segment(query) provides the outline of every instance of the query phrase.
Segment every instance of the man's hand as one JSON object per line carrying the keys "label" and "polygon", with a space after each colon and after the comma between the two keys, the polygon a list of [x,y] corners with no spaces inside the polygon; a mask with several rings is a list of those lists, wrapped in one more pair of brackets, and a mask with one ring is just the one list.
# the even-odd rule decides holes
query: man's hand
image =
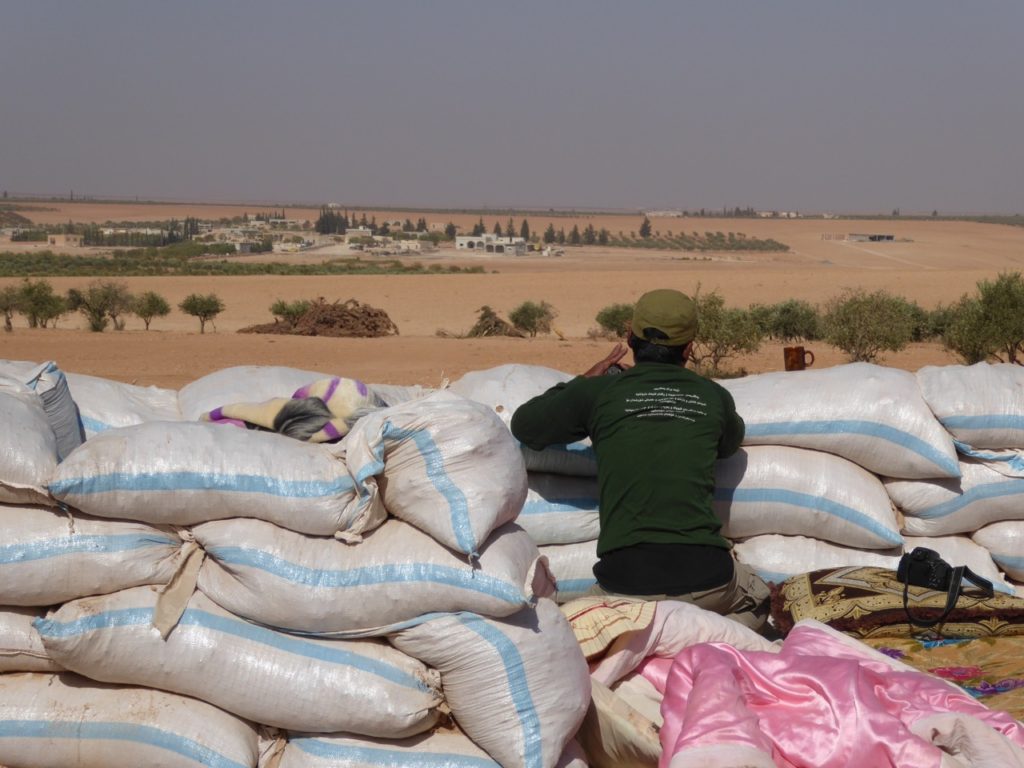
{"label": "man's hand", "polygon": [[597,377],[605,374],[612,365],[617,364],[627,353],[627,347],[621,343],[617,343],[611,352],[604,358],[595,364],[581,375],[588,377]]}

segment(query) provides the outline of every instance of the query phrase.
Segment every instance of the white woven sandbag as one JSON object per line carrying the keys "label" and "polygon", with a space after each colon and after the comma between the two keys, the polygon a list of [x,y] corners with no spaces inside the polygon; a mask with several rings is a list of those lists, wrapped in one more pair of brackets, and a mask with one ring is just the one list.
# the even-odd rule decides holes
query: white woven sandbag
{"label": "white woven sandbag", "polygon": [[972,533],[971,537],[973,541],[987,550],[997,567],[1006,573],[1009,578],[1016,582],[1024,581],[1024,521],[1003,521],[987,525]]}
{"label": "white woven sandbag", "polygon": [[[1014,588],[1003,576],[993,558],[991,552],[968,536],[942,536],[938,537],[906,537],[905,551],[910,552],[917,547],[925,547],[936,551],[951,566],[966,566],[979,576],[991,582],[995,590],[1009,594],[1014,594]],[[970,587],[970,583],[965,582],[965,587]]]}
{"label": "white woven sandbag", "polygon": [[84,515],[71,516],[50,508],[25,506],[0,505],[0,605],[25,606],[50,606],[80,597],[111,592],[137,585],[167,583],[175,573],[182,555],[182,539],[175,533],[134,521],[97,519]]}
{"label": "white woven sandbag", "polygon": [[53,504],[47,488],[56,468],[58,455],[56,438],[48,421],[40,397],[16,380],[0,377],[0,464],[0,503],[36,503]]}
{"label": "white woven sandbag", "polygon": [[328,378],[332,374],[278,366],[235,366],[219,370],[201,377],[187,384],[178,391],[178,405],[182,418],[188,421],[197,421],[202,414],[225,405],[237,403],[258,403],[275,398],[289,398],[298,389],[320,379]]}
{"label": "white woven sandbag", "polygon": [[991,364],[982,362],[972,365],[926,366],[917,371],[916,377],[923,397],[937,418],[955,438],[970,447],[986,449],[1024,448],[1024,367],[1012,364]]}
{"label": "white woven sandbag", "polygon": [[504,616],[517,612],[537,594],[546,594],[554,587],[534,543],[513,523],[496,530],[481,549],[479,560],[471,563],[466,556],[448,549],[415,527],[392,518],[356,544],[300,535],[261,521],[236,519],[195,526],[193,533],[208,555],[201,569],[198,587],[216,602],[236,615],[273,627],[311,633],[358,633],[402,622],[432,612],[468,610],[487,615]]}
{"label": "white woven sandbag", "polygon": [[207,703],[169,693],[143,688],[106,685],[68,673],[57,674],[0,674],[0,764],[8,768],[134,768],[145,766],[164,768],[255,768],[259,757],[256,727]]}
{"label": "white woven sandbag", "polygon": [[140,587],[108,595],[71,601],[35,623],[47,651],[64,667],[94,680],[156,688],[198,698],[251,721],[284,729],[318,732],[348,731],[368,735],[398,738],[419,733],[435,725],[442,698],[438,674],[380,640],[330,640],[293,636],[264,628],[235,617],[198,592],[193,594],[184,613],[165,641],[151,624],[158,596],[155,588]]}
{"label": "white woven sandbag", "polygon": [[0,674],[14,672],[54,672],[59,671],[63,668],[49,656],[37,631],[31,622],[42,614],[41,609],[35,608],[3,607],[0,611]]}
{"label": "white woven sandbag", "polygon": [[260,518],[294,530],[315,535],[357,534],[382,522],[385,513],[379,506],[359,499],[345,463],[324,445],[308,443],[273,433],[248,430],[229,425],[193,422],[153,422],[104,432],[88,440],[58,467],[49,488],[55,498],[95,516],[135,519],[162,524],[187,525],[234,517]]}
{"label": "white woven sandbag", "polygon": [[883,549],[902,545],[902,538],[890,498],[878,477],[844,458],[828,453],[784,446],[751,446],[717,463],[715,469],[714,508],[723,523],[722,534],[731,540],[765,534],[806,535],[857,548]]}
{"label": "white woven sandbag", "polygon": [[517,444],[496,416],[479,404],[443,390],[429,396],[373,412],[357,421],[343,442],[344,456],[352,475],[371,489],[360,488],[360,494],[379,492],[385,508],[393,515],[421,529],[451,549],[473,556],[494,529],[515,519],[526,496],[526,473]]}
{"label": "white woven sandbag", "polygon": [[543,546],[538,548],[547,561],[547,565],[556,582],[556,591],[555,600],[560,604],[585,595],[598,583],[593,573],[593,567],[598,562],[597,549],[597,539],[594,540],[562,545]]}
{"label": "white woven sandbag", "polygon": [[435,389],[416,385],[407,386],[397,385],[368,383],[367,387],[384,408],[397,405],[424,397],[432,393]]}
{"label": "white woven sandbag", "polygon": [[538,545],[568,544],[597,539],[600,531],[598,486],[595,478],[560,475],[549,473],[529,472],[528,477],[528,494],[516,522],[527,531]]}
{"label": "white woven sandbag", "polygon": [[903,530],[905,534],[919,536],[938,536],[959,533],[971,533],[991,523],[1006,520],[1024,520],[1024,479],[1008,476],[983,463],[965,459],[960,462],[962,477],[958,480],[909,480],[884,479],[884,486],[890,497],[904,515]]}
{"label": "white woven sandbag", "polygon": [[[500,766],[456,727],[402,740],[360,738],[352,735],[338,734],[319,736],[291,734],[277,768],[394,768],[401,766],[408,768],[493,768]],[[586,768],[587,764],[578,744],[571,741],[555,768]]]}
{"label": "white woven sandbag", "polygon": [[[507,364],[486,370],[469,372],[450,385],[449,390],[489,407],[508,425],[516,409],[530,399],[543,393],[553,386],[571,380],[573,375],[542,366]],[[589,439],[562,446],[552,446],[540,452],[522,447],[526,468],[531,471],[583,476],[596,476],[596,458]]]}
{"label": "white woven sandbag", "polygon": [[855,363],[818,370],[768,373],[720,382],[733,396],[738,412],[747,423],[743,445],[786,445],[830,452],[846,458],[874,473],[903,478],[958,477],[958,467],[952,438],[935,417],[922,397],[913,373],[866,363]]}
{"label": "white woven sandbag", "polygon": [[779,583],[794,575],[816,570],[848,566],[871,566],[896,570],[902,550],[868,550],[842,546],[810,537],[769,534],[755,537],[734,544],[734,550],[739,561],[748,565],[763,579],[768,582]]}
{"label": "white woven sandbag", "polygon": [[67,372],[67,380],[72,395],[78,408],[82,424],[88,437],[113,428],[125,427],[153,421],[178,421],[182,419],[178,404],[178,390],[149,386],[139,386],[99,377]]}
{"label": "white woven sandbag", "polygon": [[507,619],[495,620],[467,613],[439,617],[391,635],[394,646],[440,671],[447,701],[460,728],[504,768],[547,768],[554,766],[583,719],[590,700],[590,685],[587,664],[570,626],[553,601],[540,598],[535,608],[528,608]]}

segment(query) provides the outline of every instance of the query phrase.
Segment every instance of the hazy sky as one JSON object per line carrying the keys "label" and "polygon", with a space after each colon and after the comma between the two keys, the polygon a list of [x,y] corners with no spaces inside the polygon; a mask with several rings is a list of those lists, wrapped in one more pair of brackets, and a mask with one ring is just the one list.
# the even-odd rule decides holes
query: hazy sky
{"label": "hazy sky", "polygon": [[733,207],[847,211],[1024,212],[1024,2],[976,0],[639,1],[564,0],[537,2],[231,0],[0,0],[0,187],[12,192],[223,201],[329,202],[430,207]]}

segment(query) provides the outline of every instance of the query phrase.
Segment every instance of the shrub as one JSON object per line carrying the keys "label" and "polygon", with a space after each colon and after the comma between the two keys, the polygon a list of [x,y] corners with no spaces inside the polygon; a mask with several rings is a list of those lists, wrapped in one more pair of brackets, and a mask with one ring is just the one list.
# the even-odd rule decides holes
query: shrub
{"label": "shrub", "polygon": [[288,302],[281,300],[277,300],[270,308],[271,314],[283,322],[293,324],[311,308],[311,302],[307,300],[299,300]]}
{"label": "shrub", "polygon": [[595,319],[598,324],[607,334],[619,337],[625,337],[629,330],[634,308],[633,304],[617,303],[602,308],[597,314]]}
{"label": "shrub", "polygon": [[200,322],[200,332],[204,334],[206,322],[213,320],[224,308],[222,300],[214,293],[206,295],[190,294],[179,304],[179,308],[185,313],[197,317]]}
{"label": "shrub", "polygon": [[786,342],[797,340],[804,340],[811,341],[821,338],[821,321],[817,308],[806,301],[791,299],[769,307],[767,334],[773,338]]}
{"label": "shrub", "polygon": [[540,332],[546,333],[550,332],[552,323],[557,313],[551,305],[544,301],[538,303],[527,301],[518,306],[510,312],[509,319],[515,328],[534,338]]}
{"label": "shrub", "polygon": [[915,326],[914,305],[903,298],[894,296],[881,289],[870,294],[861,289],[847,291],[828,302],[822,321],[824,339],[830,344],[847,353],[851,361],[874,362],[882,351],[898,351],[906,347],[913,337]]}
{"label": "shrub", "polygon": [[747,310],[726,308],[722,297],[716,292],[701,294],[699,286],[694,298],[697,305],[699,324],[691,355],[697,369],[708,375],[718,375],[723,361],[738,354],[754,352],[761,346],[764,334],[751,313]]}
{"label": "shrub", "polygon": [[137,298],[131,311],[144,321],[146,331],[149,330],[151,321],[155,317],[163,317],[169,314],[171,310],[170,306],[163,296],[152,291],[146,291]]}

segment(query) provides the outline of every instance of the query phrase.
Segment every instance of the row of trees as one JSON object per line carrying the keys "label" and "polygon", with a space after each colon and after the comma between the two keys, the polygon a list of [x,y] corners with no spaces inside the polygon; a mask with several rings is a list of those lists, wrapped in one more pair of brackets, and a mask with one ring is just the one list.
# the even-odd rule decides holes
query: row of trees
{"label": "row of trees", "polygon": [[[91,331],[102,332],[108,327],[123,331],[128,315],[140,317],[148,331],[154,318],[167,316],[172,309],[164,297],[152,290],[135,295],[122,283],[96,280],[83,289],[71,288],[65,296],[57,293],[48,281],[25,279],[21,285],[11,285],[0,289],[0,311],[4,319],[4,331],[13,331],[13,318],[15,314],[23,315],[30,328],[56,327],[57,321],[69,313],[78,312],[85,318]],[[177,305],[183,313],[196,317],[200,323],[200,332],[204,334],[206,323],[212,321],[224,308],[223,301],[215,294],[190,294]]]}
{"label": "row of trees", "polygon": [[[958,302],[929,311],[909,300],[883,291],[847,290],[826,302],[823,308],[795,298],[774,305],[754,304],[745,309],[727,307],[720,293],[697,290],[695,296],[700,322],[692,357],[698,369],[709,375],[723,375],[722,364],[730,358],[757,351],[765,340],[772,339],[784,342],[823,341],[847,354],[851,362],[876,362],[882,353],[900,351],[911,343],[938,339],[967,365],[985,361],[1024,364],[1024,278],[1017,272],[1000,274],[995,280],[979,281],[975,295],[964,294]],[[557,313],[548,302],[524,302],[508,316],[514,327],[530,336],[550,332]],[[628,333],[634,305],[620,302],[600,309],[595,318],[602,336],[623,337]]]}

